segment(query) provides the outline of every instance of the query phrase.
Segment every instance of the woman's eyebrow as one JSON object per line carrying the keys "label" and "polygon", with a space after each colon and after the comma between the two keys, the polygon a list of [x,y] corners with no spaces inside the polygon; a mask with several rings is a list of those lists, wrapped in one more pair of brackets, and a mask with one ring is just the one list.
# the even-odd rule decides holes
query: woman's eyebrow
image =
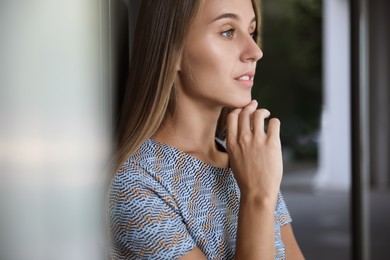
{"label": "woman's eyebrow", "polygon": [[[240,21],[240,17],[237,15],[233,13],[224,13],[220,15],[211,21],[210,23],[214,22],[221,19],[228,19],[226,18],[232,19],[238,21]],[[253,17],[250,23],[256,22],[256,17]]]}

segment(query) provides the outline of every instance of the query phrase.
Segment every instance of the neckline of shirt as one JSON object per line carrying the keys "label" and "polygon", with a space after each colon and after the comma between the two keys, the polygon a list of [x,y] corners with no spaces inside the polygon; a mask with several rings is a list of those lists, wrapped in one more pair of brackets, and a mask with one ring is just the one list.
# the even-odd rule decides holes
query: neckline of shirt
{"label": "neckline of shirt", "polygon": [[193,162],[197,164],[201,165],[206,168],[211,169],[216,172],[221,173],[229,172],[232,169],[229,167],[219,167],[205,162],[183,151],[176,148],[165,143],[160,142],[151,138],[150,137],[147,141],[148,143],[156,146],[160,146],[166,149],[162,149],[165,151],[170,151],[168,152],[172,154],[170,155],[180,154],[184,156]]}

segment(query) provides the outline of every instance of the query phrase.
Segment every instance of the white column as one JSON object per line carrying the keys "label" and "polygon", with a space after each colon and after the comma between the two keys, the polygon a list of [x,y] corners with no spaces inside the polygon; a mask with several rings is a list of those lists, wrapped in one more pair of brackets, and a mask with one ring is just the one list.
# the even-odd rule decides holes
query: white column
{"label": "white column", "polygon": [[100,259],[104,250],[104,242],[101,228],[103,212],[99,204],[103,199],[101,184],[107,173],[105,168],[110,144],[108,131],[109,127],[107,84],[107,72],[102,65],[107,63],[102,52],[106,45],[102,43],[108,36],[102,26],[107,23],[106,0],[95,1],[63,0],[39,0],[33,1],[19,0],[17,1],[0,1],[0,189],[0,259],[54,259]]}
{"label": "white column", "polygon": [[318,188],[335,189],[348,189],[350,185],[350,114],[350,50],[349,45],[350,37],[349,5],[348,0],[327,0],[323,2],[323,74],[324,80],[323,91],[324,97],[322,118],[321,139],[319,150],[319,169],[314,183]]}

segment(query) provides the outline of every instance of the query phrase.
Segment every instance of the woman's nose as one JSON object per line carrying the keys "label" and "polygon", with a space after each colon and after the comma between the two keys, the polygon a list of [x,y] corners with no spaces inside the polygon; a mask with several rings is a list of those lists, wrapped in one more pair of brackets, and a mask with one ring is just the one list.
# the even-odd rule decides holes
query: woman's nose
{"label": "woman's nose", "polygon": [[245,37],[245,41],[243,44],[243,48],[242,58],[241,58],[243,62],[251,61],[255,62],[259,60],[263,57],[263,53],[262,51],[256,42],[251,36],[252,35],[248,35],[248,37]]}

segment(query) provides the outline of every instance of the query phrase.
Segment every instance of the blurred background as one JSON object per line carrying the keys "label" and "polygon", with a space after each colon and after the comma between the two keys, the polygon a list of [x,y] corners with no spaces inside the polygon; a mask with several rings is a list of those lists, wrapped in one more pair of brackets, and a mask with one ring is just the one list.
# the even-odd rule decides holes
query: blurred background
{"label": "blurred background", "polygon": [[388,220],[390,216],[390,170],[389,166],[390,128],[390,92],[390,30],[388,12],[390,8],[390,1],[302,0],[262,0],[262,47],[265,55],[258,65],[254,95],[264,107],[269,108],[273,116],[280,118],[282,122],[281,136],[282,140],[285,171],[282,189],[293,219],[293,226],[298,240],[307,259],[387,259],[386,250],[390,244],[387,235],[390,231]]}
{"label": "blurred background", "polygon": [[[104,237],[102,203],[110,152],[112,119],[122,95],[131,54],[132,38],[140,0],[58,0],[14,1],[0,0],[0,259],[104,259]],[[390,31],[389,20],[390,2],[385,0],[262,0],[262,23],[261,42],[265,57],[259,62],[253,96],[282,121],[282,138],[285,174],[282,185],[282,191],[293,219],[293,228],[306,259],[386,259],[385,250],[390,244],[386,235],[390,232],[390,173],[389,163],[390,137]]]}
{"label": "blurred background", "polygon": [[107,174],[105,167],[110,150],[110,127],[111,123],[109,46],[109,1],[82,0],[60,1],[45,0],[29,1],[16,1],[0,0],[0,182],[0,259],[8,260],[31,259],[100,259],[104,250],[103,217],[102,204],[104,200],[102,185]]}

